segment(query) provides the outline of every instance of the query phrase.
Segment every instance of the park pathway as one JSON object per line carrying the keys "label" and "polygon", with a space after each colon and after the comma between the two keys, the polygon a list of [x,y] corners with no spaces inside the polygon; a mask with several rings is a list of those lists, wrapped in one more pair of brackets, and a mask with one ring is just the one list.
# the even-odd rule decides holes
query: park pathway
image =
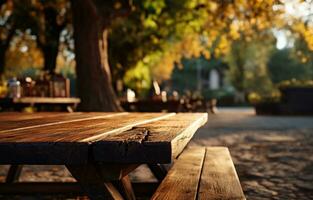
{"label": "park pathway", "polygon": [[232,155],[244,192],[248,199],[254,200],[277,199],[285,200],[296,199],[313,199],[313,117],[284,117],[262,116],[255,116],[252,110],[240,109],[221,109],[217,115],[210,115],[206,126],[200,129],[196,135],[191,145],[216,146],[228,146]]}

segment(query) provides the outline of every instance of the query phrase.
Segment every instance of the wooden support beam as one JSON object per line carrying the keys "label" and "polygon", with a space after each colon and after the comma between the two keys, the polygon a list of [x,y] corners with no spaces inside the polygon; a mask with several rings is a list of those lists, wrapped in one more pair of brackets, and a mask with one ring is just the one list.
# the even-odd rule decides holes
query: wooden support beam
{"label": "wooden support beam", "polygon": [[114,184],[122,195],[126,200],[134,200],[136,199],[135,194],[133,190],[132,184],[130,180],[129,176],[124,176],[122,179],[114,183]]}
{"label": "wooden support beam", "polygon": [[[82,190],[80,185],[76,182],[19,182],[15,183],[0,183],[0,195],[31,195],[35,194],[46,195],[67,195],[72,196],[86,195],[86,193]],[[142,182],[138,183],[132,183],[132,185],[134,192],[137,197],[150,197],[154,193],[157,188],[159,184],[155,182]]]}
{"label": "wooden support beam", "polygon": [[69,170],[73,177],[77,180],[81,187],[83,191],[87,193],[88,197],[92,200],[122,200],[123,198],[122,196],[112,183],[107,181],[103,176],[101,172],[102,171],[101,166],[94,164],[87,164],[85,165],[67,165],[68,170]]}
{"label": "wooden support beam", "polygon": [[148,164],[148,166],[151,171],[157,180],[160,182],[164,179],[168,171],[167,170],[164,166],[165,165],[159,164]]}
{"label": "wooden support beam", "polygon": [[133,189],[135,194],[137,198],[140,197],[151,197],[155,192],[156,191],[159,184],[158,182],[134,182],[136,183],[132,183]]}
{"label": "wooden support beam", "polygon": [[3,195],[30,195],[39,194],[43,195],[52,194],[65,194],[70,195],[68,194],[75,195],[85,195],[86,193],[81,189],[80,185],[76,182],[19,182],[17,183],[0,183],[0,194]]}
{"label": "wooden support beam", "polygon": [[24,165],[11,165],[8,172],[5,182],[8,183],[10,183],[17,182],[20,176],[23,166]]}

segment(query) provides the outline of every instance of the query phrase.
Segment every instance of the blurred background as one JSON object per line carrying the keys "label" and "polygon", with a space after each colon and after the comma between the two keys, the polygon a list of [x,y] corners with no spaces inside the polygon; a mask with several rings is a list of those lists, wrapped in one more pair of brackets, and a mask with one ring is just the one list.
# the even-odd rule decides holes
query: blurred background
{"label": "blurred background", "polygon": [[[295,87],[313,88],[313,2],[309,0],[268,0],[264,1],[230,0],[217,1],[187,0],[150,0],[138,1],[109,1],[103,5],[107,8],[112,8],[110,12],[114,14],[106,25],[108,47],[107,58],[109,65],[109,81],[117,97],[114,101],[119,102],[124,109],[134,111],[201,111],[211,109],[215,106],[246,106],[281,102],[282,88]],[[83,93],[88,93],[88,87],[92,87],[82,80],[89,75],[78,74],[76,68],[77,63],[75,47],[75,32],[72,6],[70,1],[62,0],[1,0],[0,7],[0,97],[80,97],[83,105],[88,103]],[[17,95],[15,89],[17,83],[20,87]],[[49,82],[56,86],[49,90]],[[112,110],[104,105],[102,110]],[[93,82],[101,86],[101,82]],[[86,108],[81,110],[95,110]]]}
{"label": "blurred background", "polygon": [[[0,111],[124,111],[157,112],[199,112],[220,113],[216,115],[209,115],[208,123],[199,130],[191,145],[208,146],[226,146],[230,149],[244,192],[248,199],[313,199],[313,116],[295,117],[255,116],[255,112],[260,115],[313,115],[313,0],[104,0],[0,0]],[[73,180],[68,171],[60,166],[28,166],[20,180]],[[0,181],[4,181],[8,167],[0,167]],[[32,199],[43,199],[37,196]],[[49,199],[65,199],[52,197]]]}

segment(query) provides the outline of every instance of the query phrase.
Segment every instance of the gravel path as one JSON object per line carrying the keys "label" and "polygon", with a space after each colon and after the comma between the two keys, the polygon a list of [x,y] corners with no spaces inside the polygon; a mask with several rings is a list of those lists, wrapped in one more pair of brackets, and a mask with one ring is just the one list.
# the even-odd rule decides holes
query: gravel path
{"label": "gravel path", "polygon": [[[204,127],[200,129],[191,143],[191,145],[213,146],[227,146],[230,150],[245,194],[248,199],[256,200],[269,199],[313,199],[313,117],[281,117],[255,116],[251,109],[228,109],[226,110],[220,110],[219,114],[209,116],[208,122]],[[65,168],[58,166],[26,166],[23,170],[22,181],[73,181],[68,172]],[[44,197],[40,196],[24,197],[0,197],[0,199],[64,199],[64,197]],[[133,178],[147,174],[151,179],[151,174],[143,167],[138,170]],[[0,182],[3,181],[8,167],[6,166],[0,166]]]}
{"label": "gravel path", "polygon": [[240,112],[232,110],[223,110],[217,115],[211,115],[206,126],[199,130],[191,145],[216,146],[225,146],[229,147],[234,162],[245,194],[248,199],[258,200],[267,199],[313,199],[313,117],[283,117],[255,116],[253,112],[244,109]]}

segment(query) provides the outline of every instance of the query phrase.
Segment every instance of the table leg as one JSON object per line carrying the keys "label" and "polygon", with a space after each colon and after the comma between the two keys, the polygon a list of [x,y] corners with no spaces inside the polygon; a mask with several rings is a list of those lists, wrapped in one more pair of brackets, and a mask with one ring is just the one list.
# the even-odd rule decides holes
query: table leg
{"label": "table leg", "polygon": [[5,182],[8,183],[10,183],[17,182],[20,176],[23,166],[24,165],[11,165],[8,172]]}
{"label": "table leg", "polygon": [[66,111],[70,113],[73,113],[74,111],[73,107],[69,105],[67,106],[66,107]]}
{"label": "table leg", "polygon": [[130,200],[134,200],[136,199],[133,189],[132,184],[128,175],[125,176],[115,184],[118,189],[121,193],[125,199]]}
{"label": "table leg", "polygon": [[158,181],[162,181],[165,177],[167,174],[167,169],[161,164],[148,164],[148,166],[151,171],[155,177],[156,179],[157,177]]}
{"label": "table leg", "polygon": [[94,199],[99,200],[103,199],[108,200],[108,199],[113,200],[122,200],[123,198],[122,196],[112,183],[105,180],[101,173],[101,170],[99,165],[92,164],[88,164],[88,165],[77,166],[67,165],[68,169],[81,186],[83,190],[87,193],[88,197],[92,200]]}

